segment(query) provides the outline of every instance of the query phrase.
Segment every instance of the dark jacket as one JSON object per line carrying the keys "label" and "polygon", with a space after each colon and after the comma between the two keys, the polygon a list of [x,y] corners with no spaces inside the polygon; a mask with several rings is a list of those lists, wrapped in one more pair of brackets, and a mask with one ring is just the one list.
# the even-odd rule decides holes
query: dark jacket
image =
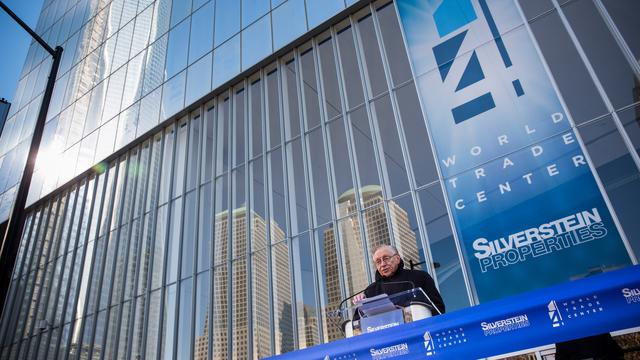
{"label": "dark jacket", "polygon": [[[391,282],[412,282],[415,286],[423,289],[426,294],[441,312],[445,314],[445,306],[441,296],[436,287],[434,281],[429,274],[423,271],[417,270],[404,269],[404,262],[401,260],[395,273],[389,277],[383,277],[377,270],[375,275],[376,281],[368,286],[364,292],[366,297],[368,298],[385,293],[389,295],[411,289],[412,285],[408,283],[390,284],[384,284]],[[433,311],[434,315],[437,315],[437,312]]]}

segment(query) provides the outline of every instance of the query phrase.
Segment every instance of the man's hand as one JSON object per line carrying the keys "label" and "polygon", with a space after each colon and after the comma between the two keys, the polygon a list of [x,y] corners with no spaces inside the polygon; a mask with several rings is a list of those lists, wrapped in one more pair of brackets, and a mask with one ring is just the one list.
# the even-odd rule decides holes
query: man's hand
{"label": "man's hand", "polygon": [[352,303],[354,304],[358,302],[363,300],[366,297],[364,293],[360,293],[356,295],[352,298]]}

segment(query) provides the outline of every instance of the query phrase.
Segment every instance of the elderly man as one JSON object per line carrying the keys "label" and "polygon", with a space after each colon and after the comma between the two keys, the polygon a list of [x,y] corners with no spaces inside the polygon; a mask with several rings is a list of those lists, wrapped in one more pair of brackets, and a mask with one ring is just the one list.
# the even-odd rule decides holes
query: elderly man
{"label": "elderly man", "polygon": [[[440,313],[445,313],[445,306],[440,294],[435,286],[434,281],[429,274],[423,271],[417,270],[404,269],[404,263],[395,247],[390,245],[383,245],[376,248],[373,256],[373,260],[377,269],[375,276],[376,281],[368,286],[363,293],[356,295],[353,299],[354,303],[366,297],[372,297],[383,293],[392,294],[410,289],[412,283],[417,287],[422,288],[426,294],[438,309]],[[438,312],[433,311],[435,315]]]}

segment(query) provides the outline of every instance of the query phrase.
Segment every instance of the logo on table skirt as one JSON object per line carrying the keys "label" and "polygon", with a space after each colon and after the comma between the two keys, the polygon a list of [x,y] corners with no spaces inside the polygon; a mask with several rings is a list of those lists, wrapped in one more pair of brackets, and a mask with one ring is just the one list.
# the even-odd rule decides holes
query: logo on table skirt
{"label": "logo on table skirt", "polygon": [[423,336],[424,342],[424,346],[426,350],[426,354],[427,356],[431,356],[435,354],[435,347],[433,339],[431,336],[430,332],[426,331]]}
{"label": "logo on table skirt", "polygon": [[379,360],[386,359],[402,355],[409,354],[409,348],[407,343],[403,343],[377,349],[375,348],[370,348],[370,353],[373,360]]}
{"label": "logo on table skirt", "polygon": [[480,324],[485,336],[494,335],[519,329],[524,328],[530,326],[529,320],[526,314],[516,316],[491,322],[483,322]]}
{"label": "logo on table skirt", "polygon": [[549,302],[548,307],[548,314],[552,322],[552,326],[554,327],[558,327],[564,325],[563,319],[559,309],[555,301],[553,301],[553,300]]}
{"label": "logo on table skirt", "polygon": [[624,297],[628,304],[640,302],[640,288],[625,288],[621,290]]}

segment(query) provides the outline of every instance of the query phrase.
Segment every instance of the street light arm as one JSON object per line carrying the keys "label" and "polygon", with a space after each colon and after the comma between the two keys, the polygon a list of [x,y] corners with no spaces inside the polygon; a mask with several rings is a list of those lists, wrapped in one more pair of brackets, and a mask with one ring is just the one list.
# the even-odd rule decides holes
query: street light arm
{"label": "street light arm", "polygon": [[25,23],[12,11],[0,0],[0,7],[10,16],[41,45],[50,55],[55,56],[55,50],[52,48],[36,33]]}

